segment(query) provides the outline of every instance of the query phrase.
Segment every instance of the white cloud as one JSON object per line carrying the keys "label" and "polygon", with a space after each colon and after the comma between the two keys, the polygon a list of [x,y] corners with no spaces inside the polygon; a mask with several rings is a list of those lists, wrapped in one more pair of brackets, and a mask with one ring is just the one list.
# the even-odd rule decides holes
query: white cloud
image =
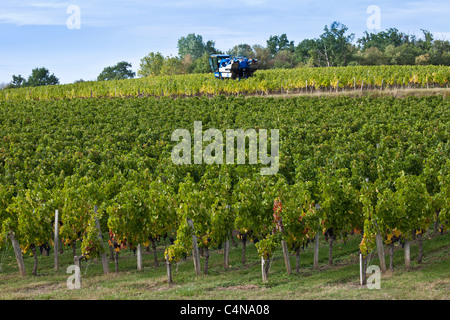
{"label": "white cloud", "polygon": [[32,7],[43,8],[65,8],[72,4],[69,3],[31,3],[28,5]]}
{"label": "white cloud", "polygon": [[432,32],[433,35],[435,40],[445,40],[450,41],[450,32]]}
{"label": "white cloud", "polygon": [[2,9],[0,12],[0,23],[6,23],[20,26],[27,25],[64,25],[67,18],[66,9],[69,3],[61,3],[35,2],[23,1],[21,2],[5,0],[2,4]]}
{"label": "white cloud", "polygon": [[7,12],[5,13],[0,13],[0,22],[12,24],[20,26],[27,25],[64,25],[66,20],[64,18],[64,14],[58,16],[52,15],[46,12]]}

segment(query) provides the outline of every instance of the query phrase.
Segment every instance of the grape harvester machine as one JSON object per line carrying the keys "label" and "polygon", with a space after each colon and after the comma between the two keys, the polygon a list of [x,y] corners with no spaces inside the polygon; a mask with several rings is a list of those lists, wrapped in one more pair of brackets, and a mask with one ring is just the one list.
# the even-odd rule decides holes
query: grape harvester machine
{"label": "grape harvester machine", "polygon": [[219,79],[224,79],[229,78],[234,79],[238,79],[251,77],[258,67],[258,63],[257,59],[253,59],[245,57],[234,57],[230,55],[220,54],[214,54],[210,56],[209,61],[212,72],[214,72],[214,76]]}

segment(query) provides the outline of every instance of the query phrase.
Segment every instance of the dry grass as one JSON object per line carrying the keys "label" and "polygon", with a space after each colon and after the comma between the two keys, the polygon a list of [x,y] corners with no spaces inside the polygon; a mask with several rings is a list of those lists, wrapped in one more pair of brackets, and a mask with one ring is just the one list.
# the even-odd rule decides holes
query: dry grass
{"label": "dry grass", "polygon": [[339,91],[315,91],[311,93],[302,92],[298,93],[271,93],[263,95],[246,95],[246,97],[253,97],[257,96],[262,97],[287,98],[296,97],[326,97],[330,98],[343,97],[384,97],[391,96],[397,98],[403,98],[412,96],[417,97],[441,96],[445,99],[450,96],[450,88],[437,88],[421,89],[407,88],[403,89],[396,88],[392,89],[387,89],[381,90],[377,89],[363,90],[365,91],[357,90],[351,90],[351,89]]}

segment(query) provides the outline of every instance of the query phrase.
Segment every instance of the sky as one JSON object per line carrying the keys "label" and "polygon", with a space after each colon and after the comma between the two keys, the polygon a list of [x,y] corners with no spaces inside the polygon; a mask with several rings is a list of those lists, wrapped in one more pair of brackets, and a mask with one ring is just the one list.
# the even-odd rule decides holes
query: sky
{"label": "sky", "polygon": [[213,40],[216,48],[224,52],[241,43],[266,45],[267,39],[272,35],[286,34],[289,40],[297,44],[303,40],[317,38],[322,34],[325,26],[330,26],[334,20],[348,26],[348,33],[355,33],[355,40],[366,32],[377,32],[392,28],[421,37],[423,29],[431,31],[436,39],[450,40],[450,1],[427,0],[423,1],[327,0],[276,0],[236,0],[232,1],[204,0],[183,1],[179,0],[156,1],[150,0],[62,0],[0,0],[0,84],[10,82],[13,75],[21,75],[26,78],[31,74],[31,70],[38,67],[45,67],[58,78],[62,84],[80,80],[95,80],[104,68],[122,61],[131,62],[133,71],[137,73],[141,59],[151,52],[160,52],[166,56],[178,56],[177,40],[191,33],[202,36],[204,41]]}

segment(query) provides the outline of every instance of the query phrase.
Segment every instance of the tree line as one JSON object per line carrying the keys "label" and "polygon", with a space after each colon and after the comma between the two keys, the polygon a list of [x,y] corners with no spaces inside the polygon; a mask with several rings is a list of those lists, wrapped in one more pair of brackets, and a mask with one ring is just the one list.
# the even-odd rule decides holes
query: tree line
{"label": "tree line", "polygon": [[[276,35],[271,35],[264,46],[259,44],[251,45],[243,42],[224,52],[216,48],[213,40],[204,41],[202,36],[191,33],[184,37],[179,38],[177,44],[178,56],[165,56],[159,52],[151,52],[140,60],[140,65],[136,75],[140,77],[211,72],[209,58],[211,54],[227,54],[259,59],[260,69],[311,67],[332,67],[366,65],[450,65],[450,41],[435,39],[430,31],[421,29],[423,36],[419,37],[402,32],[395,28],[391,28],[375,33],[364,32],[363,36],[355,40],[355,33],[349,33],[346,25],[335,21],[329,27],[326,25],[322,34],[317,38],[303,40],[297,44],[293,41],[289,40],[286,34]],[[27,80],[20,75],[13,75],[11,82],[3,87],[12,88],[59,84],[59,80],[45,68],[35,68]],[[129,79],[135,77],[136,73],[131,70],[132,64],[124,60],[115,65],[104,68],[97,78],[97,81]],[[81,79],[74,82],[85,82]]]}
{"label": "tree line", "polygon": [[211,72],[208,59],[211,54],[221,53],[258,59],[261,69],[307,67],[331,67],[367,65],[450,65],[450,42],[446,40],[438,40],[434,38],[431,32],[422,29],[423,34],[421,38],[402,32],[395,28],[391,28],[377,33],[364,32],[363,36],[354,42],[356,36],[352,33],[348,33],[348,27],[339,22],[334,22],[329,26],[325,26],[323,33],[316,39],[305,39],[296,45],[294,41],[289,40],[286,34],[271,35],[264,46],[258,44],[252,45],[244,43],[237,45],[225,52],[218,50],[215,46],[215,42],[211,40],[204,42],[203,37],[192,33],[178,40],[178,57],[171,56],[165,57],[159,52],[152,52],[140,60],[139,76],[167,75],[193,73],[206,73]]}

